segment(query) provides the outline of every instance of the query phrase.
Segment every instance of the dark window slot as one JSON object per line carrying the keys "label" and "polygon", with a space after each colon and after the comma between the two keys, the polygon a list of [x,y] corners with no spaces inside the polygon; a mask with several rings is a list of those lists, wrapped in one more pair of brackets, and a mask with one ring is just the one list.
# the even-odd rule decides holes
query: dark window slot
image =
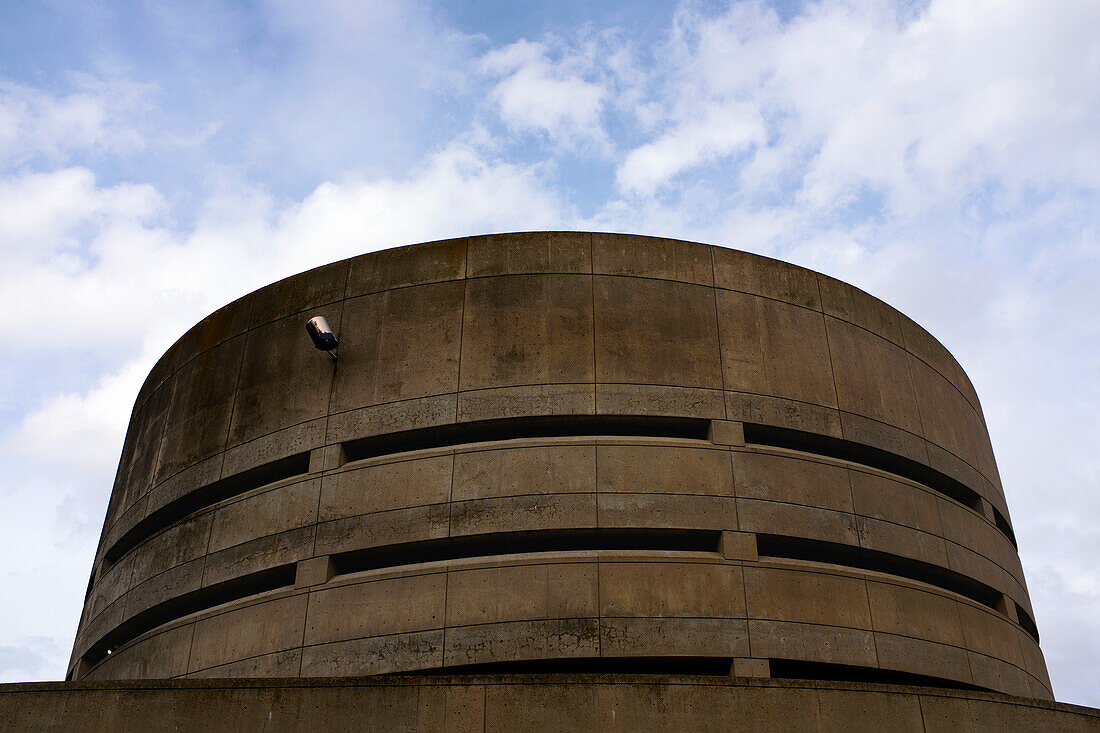
{"label": "dark window slot", "polygon": [[[981,498],[978,493],[958,480],[919,462],[890,452],[852,441],[799,430],[751,423],[744,423],[745,443],[797,450],[856,463],[886,471],[922,484],[981,513],[982,509]],[[994,510],[998,528],[1016,548],[1016,540],[1005,518]]]}
{"label": "dark window slot", "polygon": [[127,552],[159,531],[192,513],[221,501],[271,483],[307,473],[309,464],[309,452],[303,452],[256,467],[199,488],[178,498],[153,512],[141,520],[123,535],[105,554],[104,571]]}
{"label": "dark window slot", "polygon": [[396,673],[386,676],[397,676],[451,674],[635,674],[652,675],[728,676],[733,658],[719,657],[591,657],[585,658],[545,659],[504,661],[454,666]]}
{"label": "dark window slot", "polygon": [[1020,626],[1032,637],[1036,644],[1040,644],[1039,634],[1036,623],[1023,607],[1016,603],[1015,604],[1016,611]]}
{"label": "dark window slot", "polygon": [[705,440],[708,434],[709,420],[688,418],[604,415],[576,415],[572,416],[547,416],[479,421],[445,425],[366,437],[344,443],[344,452],[349,462],[391,454],[472,443],[547,437],[616,436],[681,438]]}
{"label": "dark window slot", "polygon": [[574,530],[570,529],[486,534],[398,544],[341,553],[333,556],[335,574],[340,575],[369,570],[466,558],[546,552],[613,550],[635,550],[701,552],[718,552],[721,531],[698,530],[625,529],[607,530]]}
{"label": "dark window slot", "polygon": [[85,652],[83,659],[87,664],[94,665],[105,659],[108,653],[156,627],[190,614],[261,593],[292,585],[295,578],[296,564],[288,564],[236,578],[190,592],[153,606],[128,619],[105,635]]}
{"label": "dark window slot", "polygon": [[821,680],[895,684],[992,692],[989,688],[984,688],[965,682],[907,672],[849,665],[785,659],[769,659],[770,677],[784,679]]}
{"label": "dark window slot", "polygon": [[959,594],[995,610],[1004,595],[999,591],[959,573],[939,566],[883,552],[831,542],[775,535],[757,534],[758,553],[762,557],[801,559],[880,572],[926,583]]}
{"label": "dark window slot", "polygon": [[992,507],[994,517],[996,526],[1002,533],[1006,535],[1015,548],[1017,546],[1017,542],[1013,531],[1007,519],[996,507]]}

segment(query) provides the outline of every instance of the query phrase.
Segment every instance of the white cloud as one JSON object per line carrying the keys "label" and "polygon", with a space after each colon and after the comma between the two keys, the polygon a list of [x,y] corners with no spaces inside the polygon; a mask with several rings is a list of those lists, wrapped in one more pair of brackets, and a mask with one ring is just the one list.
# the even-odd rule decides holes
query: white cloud
{"label": "white cloud", "polygon": [[150,86],[123,79],[104,80],[84,74],[75,74],[70,78],[75,91],[64,95],[56,95],[9,81],[0,80],[0,169],[22,163],[38,154],[55,163],[64,161],[69,153],[79,150],[117,154],[129,153],[142,149],[145,139],[140,117],[147,108],[154,89]]}
{"label": "white cloud", "polygon": [[549,58],[550,50],[545,43],[521,40],[502,48],[489,52],[481,59],[480,68],[488,76],[497,80],[489,96],[499,108],[501,118],[513,130],[541,132],[555,142],[568,146],[577,146],[585,143],[606,149],[609,143],[600,119],[609,92],[602,82],[590,80],[593,64],[591,59],[580,53],[563,55],[556,63]]}

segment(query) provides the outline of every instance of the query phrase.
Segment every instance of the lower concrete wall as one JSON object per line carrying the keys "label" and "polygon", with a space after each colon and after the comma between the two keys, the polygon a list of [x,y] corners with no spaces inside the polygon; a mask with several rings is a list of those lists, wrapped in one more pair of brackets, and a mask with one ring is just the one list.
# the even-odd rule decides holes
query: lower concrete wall
{"label": "lower concrete wall", "polygon": [[1100,710],[994,694],[941,689],[852,683],[738,679],[714,677],[638,676],[503,675],[485,676],[338,678],[307,680],[192,680],[86,683],[29,683],[0,685],[0,729],[16,731],[134,731],[259,730],[302,731],[366,729],[373,730],[524,731],[593,730],[649,731],[766,730],[833,731],[872,730],[909,731],[1100,731]]}

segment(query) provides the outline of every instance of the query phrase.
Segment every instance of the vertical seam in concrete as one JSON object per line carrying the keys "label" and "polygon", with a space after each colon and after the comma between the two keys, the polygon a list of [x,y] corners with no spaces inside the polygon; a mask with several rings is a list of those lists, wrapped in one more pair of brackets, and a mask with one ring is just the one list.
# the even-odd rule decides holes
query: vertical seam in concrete
{"label": "vertical seam in concrete", "polygon": [[714,247],[708,247],[711,262],[712,280],[710,287],[714,309],[718,354],[718,363],[722,388],[722,413],[724,419],[728,419],[728,413],[726,405],[725,393],[727,388],[725,377],[724,358],[724,352],[722,346],[722,332],[717,301],[717,277]]}
{"label": "vertical seam in concrete", "polygon": [[447,507],[447,531],[446,535],[449,539],[452,535],[452,512],[454,500],[453,497],[454,479],[456,467],[456,454],[453,448],[451,451],[451,468],[450,483],[448,492]]}
{"label": "vertical seam in concrete", "polygon": [[309,615],[309,606],[311,602],[313,594],[311,589],[306,592],[306,607],[303,614],[301,640],[299,646],[299,661],[297,678],[301,678],[304,661],[304,651],[305,645],[304,641]]}
{"label": "vertical seam in concrete", "polygon": [[831,341],[828,326],[828,316],[822,311],[821,316],[826,342],[826,350],[829,363],[830,372],[834,390],[834,397],[836,405],[836,412],[840,426],[841,436],[844,437],[844,428],[839,390],[837,383],[837,375],[832,355]]}
{"label": "vertical seam in concrete", "polygon": [[594,234],[589,234],[589,250],[590,270],[588,274],[590,279],[591,316],[592,320],[592,343],[593,347],[592,358],[592,364],[593,368],[592,377],[593,414],[599,414],[597,399],[597,386],[599,382],[598,363],[598,351],[596,304],[595,281],[595,251]]}
{"label": "vertical seam in concrete", "polygon": [[190,660],[193,649],[194,640],[195,638],[196,628],[198,621],[196,621],[191,624],[191,637],[188,646],[188,653],[182,677],[185,676],[190,672]]}
{"label": "vertical seam in concrete", "polygon": [[[747,596],[747,585],[746,564],[743,559],[740,563],[742,570],[742,581],[743,599],[745,611],[746,631],[746,637],[748,648],[748,656],[753,659],[752,644],[752,635],[750,629],[750,611]],[[755,533],[754,535],[754,544],[755,542]]]}
{"label": "vertical seam in concrete", "polygon": [[[230,447],[230,441],[240,386],[241,377],[243,373],[243,368],[248,352],[248,344],[255,329],[249,327],[244,334],[245,339],[234,385],[233,400],[226,430],[225,440],[221,454],[222,462],[217,476],[222,479],[225,455]],[[250,301],[248,324],[251,324],[254,313],[255,300],[253,296]],[[227,339],[224,343],[229,344],[233,339]]]}
{"label": "vertical seam in concrete", "polygon": [[[909,377],[909,384],[914,401],[917,408],[918,421],[920,425],[922,444],[925,463],[929,465],[931,461],[928,449],[928,440],[923,422],[923,411],[921,407],[921,402],[917,395],[915,381],[913,377],[911,359],[913,355],[904,347],[901,347],[906,357],[906,366]],[[981,471],[977,472],[981,475]]]}
{"label": "vertical seam in concrete", "polygon": [[448,623],[449,585],[449,577],[451,572],[448,568],[444,573],[444,598],[443,617],[441,621],[442,633],[440,666],[447,666],[446,647],[446,635]]}
{"label": "vertical seam in concrete", "polygon": [[870,602],[870,597],[869,584],[865,579],[861,581],[864,588],[864,595],[868,613],[869,625],[869,630],[871,635],[876,667],[881,669],[881,661],[878,654],[877,645],[877,633],[873,613]]}
{"label": "vertical seam in concrete", "polygon": [[959,624],[959,629],[962,639],[962,647],[965,653],[967,663],[967,667],[970,674],[970,680],[971,684],[977,684],[973,672],[973,666],[971,662],[971,650],[968,642],[966,630],[961,614],[959,601],[955,598],[955,606],[956,614]]}
{"label": "vertical seam in concrete", "polygon": [[462,375],[464,340],[465,310],[467,301],[467,292],[469,287],[468,270],[469,239],[467,237],[463,248],[462,285],[462,301],[460,319],[459,347],[455,389],[455,407],[454,422],[459,423],[459,405],[462,388]]}

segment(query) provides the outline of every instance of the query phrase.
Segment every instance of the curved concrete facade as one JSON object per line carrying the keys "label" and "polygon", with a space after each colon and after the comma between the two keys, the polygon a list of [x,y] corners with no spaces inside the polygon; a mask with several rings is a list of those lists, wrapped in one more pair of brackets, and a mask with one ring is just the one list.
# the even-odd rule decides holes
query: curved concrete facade
{"label": "curved concrete facade", "polygon": [[[895,309],[843,282],[781,262],[719,247],[641,236],[577,233],[523,233],[462,238],[372,253],[318,268],[258,290],[205,318],[169,350],[149,375],[135,405],[70,665],[70,679],[353,676],[401,671],[631,671],[915,682],[1053,699],[979,401],[962,368],[934,338]],[[338,362],[311,348],[303,324],[314,315],[324,315],[340,337]]]}

